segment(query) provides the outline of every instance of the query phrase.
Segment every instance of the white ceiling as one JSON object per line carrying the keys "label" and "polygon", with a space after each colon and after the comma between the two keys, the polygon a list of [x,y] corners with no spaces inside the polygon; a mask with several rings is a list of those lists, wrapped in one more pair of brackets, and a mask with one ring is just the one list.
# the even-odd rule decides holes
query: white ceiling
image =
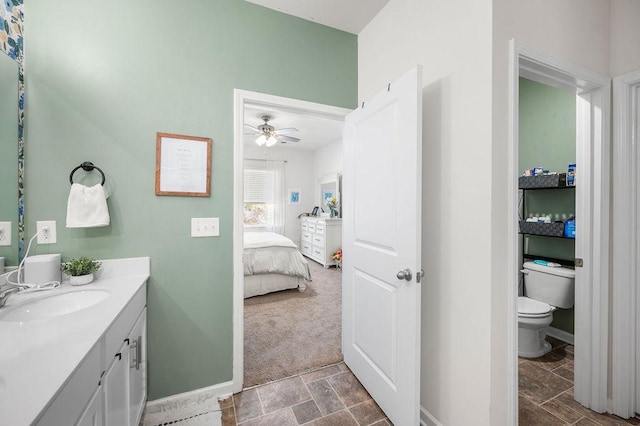
{"label": "white ceiling", "polygon": [[358,34],[377,14],[390,0],[245,0],[250,2],[284,13],[331,27],[354,34]]}
{"label": "white ceiling", "polygon": [[[314,116],[302,114],[293,110],[278,109],[270,107],[246,105],[244,113],[244,123],[254,127],[265,123],[261,118],[264,115],[272,116],[269,124],[277,129],[293,127],[299,130],[297,132],[287,135],[301,139],[299,142],[293,143],[291,142],[284,144],[280,142],[272,147],[264,149],[271,149],[288,148],[314,151],[324,146],[342,140],[342,133],[343,121],[318,116]],[[256,135],[251,134],[251,130],[245,127],[245,133],[244,140],[245,146],[257,146],[255,143]]]}

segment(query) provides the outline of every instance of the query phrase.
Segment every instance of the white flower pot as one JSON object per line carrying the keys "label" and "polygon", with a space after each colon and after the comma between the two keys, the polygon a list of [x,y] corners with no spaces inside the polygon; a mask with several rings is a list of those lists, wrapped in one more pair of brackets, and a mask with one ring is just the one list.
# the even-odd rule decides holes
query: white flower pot
{"label": "white flower pot", "polygon": [[78,276],[70,276],[69,280],[71,285],[79,286],[80,285],[85,285],[90,283],[93,281],[94,277],[93,273],[90,274]]}

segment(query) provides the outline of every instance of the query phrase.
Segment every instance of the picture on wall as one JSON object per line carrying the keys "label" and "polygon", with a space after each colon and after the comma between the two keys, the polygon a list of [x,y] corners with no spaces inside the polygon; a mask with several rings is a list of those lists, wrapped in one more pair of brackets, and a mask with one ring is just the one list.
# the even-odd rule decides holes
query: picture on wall
{"label": "picture on wall", "polygon": [[288,201],[289,199],[289,204],[300,204],[301,200],[301,193],[299,189],[290,189],[289,192],[289,196]]}
{"label": "picture on wall", "polygon": [[204,197],[210,197],[211,163],[212,140],[210,138],[163,133],[158,132],[156,142],[155,195],[162,195]]}

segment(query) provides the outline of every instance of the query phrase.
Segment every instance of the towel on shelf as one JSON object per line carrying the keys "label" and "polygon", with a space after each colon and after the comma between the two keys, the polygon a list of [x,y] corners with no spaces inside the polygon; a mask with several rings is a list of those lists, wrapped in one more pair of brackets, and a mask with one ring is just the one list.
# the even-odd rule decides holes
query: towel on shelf
{"label": "towel on shelf", "polygon": [[100,183],[90,187],[76,183],[72,183],[69,195],[67,209],[66,228],[87,228],[109,226],[110,220],[107,203],[108,194]]}

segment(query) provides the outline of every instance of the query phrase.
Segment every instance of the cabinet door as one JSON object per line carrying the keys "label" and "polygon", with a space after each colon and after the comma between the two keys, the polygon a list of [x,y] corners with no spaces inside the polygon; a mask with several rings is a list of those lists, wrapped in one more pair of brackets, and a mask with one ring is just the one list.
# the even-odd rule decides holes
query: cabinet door
{"label": "cabinet door", "polygon": [[146,400],[146,307],[138,319],[129,336],[130,342],[129,382],[130,414],[130,425],[136,425],[139,423]]}
{"label": "cabinet door", "polygon": [[[84,360],[70,377],[66,384],[58,394],[53,402],[42,416],[36,423],[37,426],[64,426],[76,424],[87,406],[90,402],[91,391],[95,389],[99,381],[102,370],[101,363],[101,344],[96,344],[88,354]],[[0,413],[0,425],[4,425],[2,418],[2,413]],[[28,394],[24,397],[28,398]]]}
{"label": "cabinet door", "polygon": [[105,426],[129,426],[129,347],[125,341],[113,359],[103,379],[102,383],[104,387],[104,400]]}
{"label": "cabinet door", "polygon": [[78,422],[77,421],[77,426],[103,426],[104,415],[103,404],[102,390],[102,386],[98,386],[98,387],[92,396],[88,404],[80,418]]}

